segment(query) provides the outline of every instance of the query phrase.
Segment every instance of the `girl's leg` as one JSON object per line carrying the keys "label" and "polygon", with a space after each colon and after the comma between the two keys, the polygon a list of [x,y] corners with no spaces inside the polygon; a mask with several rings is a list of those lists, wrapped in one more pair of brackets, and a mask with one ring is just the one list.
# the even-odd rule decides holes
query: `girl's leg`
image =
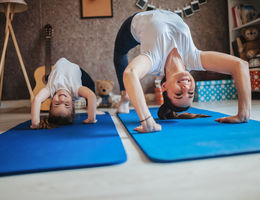
{"label": "girl's leg", "polygon": [[122,113],[126,113],[129,112],[129,98],[126,92],[125,91],[124,83],[123,82],[123,74],[125,70],[128,65],[128,54],[129,50],[130,50],[139,44],[133,37],[130,30],[132,18],[135,16],[133,15],[126,20],[120,28],[115,41],[114,56],[114,64],[118,81],[120,87],[121,97],[120,106],[119,104],[118,112]]}
{"label": "girl's leg", "polygon": [[80,69],[82,73],[81,79],[82,81],[82,85],[89,88],[90,89],[95,93],[95,84],[91,77],[90,78],[89,74],[82,69],[80,67]]}

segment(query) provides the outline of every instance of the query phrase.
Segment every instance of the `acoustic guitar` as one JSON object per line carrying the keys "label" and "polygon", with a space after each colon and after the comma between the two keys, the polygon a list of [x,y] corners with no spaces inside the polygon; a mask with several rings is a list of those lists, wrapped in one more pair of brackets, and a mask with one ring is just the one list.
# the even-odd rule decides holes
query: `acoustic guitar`
{"label": "acoustic guitar", "polygon": [[[46,85],[48,81],[48,77],[50,73],[53,66],[51,66],[51,40],[53,36],[53,30],[51,25],[50,24],[46,24],[44,27],[45,46],[45,66],[41,66],[36,69],[34,73],[34,78],[36,82],[36,86],[35,87],[33,90],[33,94],[36,96],[39,91],[46,86]],[[49,111],[51,102],[51,100],[52,99],[48,98],[41,104],[41,111]]]}

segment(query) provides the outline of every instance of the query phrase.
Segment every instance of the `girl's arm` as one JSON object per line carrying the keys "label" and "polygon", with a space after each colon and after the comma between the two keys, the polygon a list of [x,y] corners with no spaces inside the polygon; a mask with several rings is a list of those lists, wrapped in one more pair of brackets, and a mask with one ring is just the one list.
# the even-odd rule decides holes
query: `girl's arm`
{"label": "girl's arm", "polygon": [[39,91],[39,92],[34,98],[32,101],[31,110],[31,126],[30,126],[32,129],[39,128],[40,118],[40,113],[41,103],[47,99],[50,95],[50,91],[46,88],[44,88]]}
{"label": "girl's arm", "polygon": [[129,96],[130,100],[136,111],[139,117],[141,124],[142,125],[134,129],[140,132],[150,132],[159,131],[161,130],[161,126],[155,122],[146,104],[144,94],[140,83],[140,79],[141,79],[150,71],[151,67],[151,62],[149,58],[147,56],[143,55],[139,55],[132,60],[127,67],[124,73],[123,78],[124,84],[127,92]]}
{"label": "girl's arm", "polygon": [[238,111],[237,115],[216,119],[216,121],[226,123],[240,123],[249,121],[251,110],[251,89],[249,71],[248,63],[239,58],[227,54],[215,52],[201,52],[201,59],[203,67],[207,70],[221,73],[230,74],[232,75],[237,89],[238,95]]}
{"label": "girl's arm", "polygon": [[88,101],[88,107],[87,105],[88,113],[88,118],[82,122],[86,123],[96,123],[97,119],[96,121],[96,107],[97,105],[96,101],[96,97],[95,93],[88,88],[84,86],[83,86],[81,87],[80,87],[78,91],[79,95],[87,99]]}

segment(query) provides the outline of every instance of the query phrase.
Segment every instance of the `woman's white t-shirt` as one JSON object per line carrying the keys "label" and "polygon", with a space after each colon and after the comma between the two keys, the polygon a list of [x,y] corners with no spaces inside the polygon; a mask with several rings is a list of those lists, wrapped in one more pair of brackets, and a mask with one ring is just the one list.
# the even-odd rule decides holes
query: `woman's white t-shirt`
{"label": "woman's white t-shirt", "polygon": [[78,89],[82,86],[81,76],[82,74],[80,69],[79,66],[71,62],[64,58],[62,58],[57,61],[52,70],[48,78],[48,82],[46,86],[46,88],[50,90],[51,97],[53,97],[56,91],[61,89],[65,89],[66,90],[70,93],[72,97],[77,98],[79,97],[78,93]]}
{"label": "woman's white t-shirt", "polygon": [[170,11],[162,10],[152,10],[138,13],[134,17],[131,24],[131,32],[136,41],[138,41],[141,45],[141,54],[146,55],[149,57],[152,63],[152,67],[150,71],[151,74],[161,75],[164,74],[164,66],[168,55],[173,48],[177,48],[178,52],[180,55],[185,66],[187,71],[194,70],[204,70],[201,64],[200,52],[195,46],[193,42],[189,28],[185,22],[176,14]]}

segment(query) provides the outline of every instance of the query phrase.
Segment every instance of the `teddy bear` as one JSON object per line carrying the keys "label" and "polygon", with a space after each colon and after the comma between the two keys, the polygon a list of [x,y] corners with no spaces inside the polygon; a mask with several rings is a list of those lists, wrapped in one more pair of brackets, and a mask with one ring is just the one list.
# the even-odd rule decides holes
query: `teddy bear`
{"label": "teddy bear", "polygon": [[107,108],[111,107],[113,103],[113,98],[112,100],[111,92],[113,88],[114,84],[114,82],[109,80],[98,80],[96,81],[97,97],[97,105],[98,107]]}
{"label": "teddy bear", "polygon": [[249,27],[242,29],[241,34],[245,42],[242,43],[240,37],[237,37],[237,41],[238,49],[240,56],[241,59],[248,61],[260,53],[260,28],[256,26],[253,26]]}

